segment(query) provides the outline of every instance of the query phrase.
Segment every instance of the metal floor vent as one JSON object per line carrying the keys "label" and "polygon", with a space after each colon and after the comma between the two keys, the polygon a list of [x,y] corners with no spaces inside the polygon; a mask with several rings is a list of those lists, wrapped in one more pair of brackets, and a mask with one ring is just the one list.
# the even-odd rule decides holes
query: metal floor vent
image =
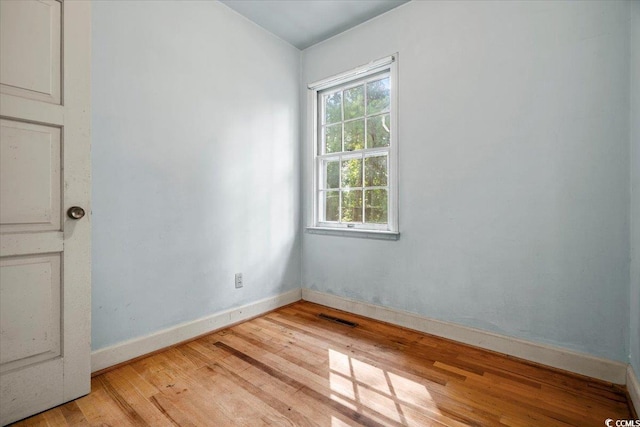
{"label": "metal floor vent", "polygon": [[347,326],[351,327],[355,327],[359,325],[358,324],[347,320],[332,316],[324,314],[325,313],[321,313],[317,316],[323,319],[327,320]]}

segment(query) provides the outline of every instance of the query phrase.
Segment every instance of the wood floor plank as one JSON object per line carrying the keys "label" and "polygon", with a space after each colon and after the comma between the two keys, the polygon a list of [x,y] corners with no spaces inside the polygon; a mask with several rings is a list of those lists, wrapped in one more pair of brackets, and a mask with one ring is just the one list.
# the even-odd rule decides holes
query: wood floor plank
{"label": "wood floor plank", "polygon": [[78,426],[88,426],[90,425],[79,407],[75,401],[60,406],[61,413],[65,419],[67,425]]}
{"label": "wood floor plank", "polygon": [[302,413],[294,406],[282,401],[277,394],[266,393],[263,389],[257,387],[239,375],[230,371],[221,365],[216,364],[206,368],[226,376],[238,386],[241,387],[258,399],[273,408],[293,421],[294,425],[301,426],[320,426],[313,419],[306,416]]}
{"label": "wood floor plank", "polygon": [[[111,400],[116,403],[122,412],[131,420],[132,424],[142,426],[147,426],[149,425],[132,406],[131,398],[134,393],[127,393],[127,388],[123,386],[123,381],[113,384],[110,379],[115,377],[115,373],[109,373],[99,377],[102,386]],[[124,396],[129,394],[129,400]],[[115,385],[119,385],[121,387],[116,387]]]}
{"label": "wood floor plank", "polygon": [[[173,420],[183,418],[196,425],[229,425],[234,424],[217,402],[216,396],[211,394],[205,387],[189,376],[182,363],[175,363],[164,354],[153,356],[162,369],[155,369],[150,366],[140,368],[145,379],[159,389],[160,393],[154,396],[157,402]],[[172,351],[171,356],[177,356]]]}
{"label": "wood floor plank", "polygon": [[125,373],[123,367],[115,370],[105,373],[104,378],[107,383],[118,393],[118,397],[128,403],[127,411],[136,415],[132,418],[135,424],[142,425],[145,423],[150,426],[171,426],[172,422],[152,403],[149,401],[148,396],[143,395],[134,385],[129,379],[131,377]]}
{"label": "wood floor plank", "polygon": [[95,426],[109,425],[128,426],[134,426],[130,418],[121,409],[115,401],[107,394],[102,385],[102,381],[100,377],[96,377],[92,379],[92,386],[90,394],[75,401],[90,425]]}
{"label": "wood floor plank", "polygon": [[141,394],[146,398],[148,398],[158,393],[159,391],[157,388],[145,380],[139,373],[135,371],[131,365],[126,365],[116,370],[128,380],[138,391]]}
{"label": "wood floor plank", "polygon": [[[514,358],[306,302],[299,302],[254,319],[137,360],[92,378],[92,390],[89,395],[19,422],[16,426],[282,426],[334,427],[353,426],[495,426],[532,427],[603,426],[605,418],[632,419],[624,387],[557,370]],[[337,317],[358,324],[352,328],[323,318],[319,314]]]}
{"label": "wood floor plank", "polygon": [[151,401],[167,419],[171,420],[172,424],[182,427],[197,427],[201,425],[207,425],[207,419],[202,414],[192,413],[186,408],[178,404],[174,404],[173,400],[160,393],[151,397]]}
{"label": "wood floor plank", "polygon": [[47,426],[67,426],[69,425],[64,417],[61,412],[60,408],[54,408],[53,410],[47,411],[42,414],[47,422]]}
{"label": "wood floor plank", "polygon": [[250,423],[251,420],[260,420],[266,417],[271,422],[276,422],[284,426],[296,425],[288,418],[287,414],[283,414],[256,398],[242,387],[239,387],[222,372],[211,366],[203,366],[205,367],[189,372],[189,376],[209,392],[209,396],[215,396],[217,405],[221,408],[222,412],[229,418],[240,424]]}
{"label": "wood floor plank", "polygon": [[[25,426],[33,427],[37,426],[38,427],[45,427],[49,425],[49,423],[45,412],[34,416],[25,420],[19,421],[11,425],[14,427],[27,427]],[[59,418],[60,423],[59,425],[63,426],[67,425],[65,418],[60,414],[61,419]],[[60,413],[59,408],[54,409]]]}

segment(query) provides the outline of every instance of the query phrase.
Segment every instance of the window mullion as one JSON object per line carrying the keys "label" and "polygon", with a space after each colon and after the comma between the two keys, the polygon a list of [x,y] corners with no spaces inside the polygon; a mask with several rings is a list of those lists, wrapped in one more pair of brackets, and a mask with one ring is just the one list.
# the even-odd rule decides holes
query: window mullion
{"label": "window mullion", "polygon": [[[367,217],[365,216],[367,212],[367,198],[366,193],[364,188],[367,184],[364,179],[365,179],[365,167],[366,169],[364,158],[365,160],[364,150],[362,153],[362,223],[365,224],[367,223]],[[366,82],[364,84],[364,146],[365,150],[370,147],[367,141],[367,131],[369,124],[369,120],[367,120],[367,116],[369,108],[369,104],[367,101],[367,94],[368,86]]]}
{"label": "window mullion", "polygon": [[[367,139],[368,131],[368,92],[369,88],[367,82],[366,81],[364,84],[364,102],[365,106],[364,115],[364,147],[365,151],[368,147],[368,137]],[[364,160],[363,162],[363,170],[364,168]],[[363,182],[363,187],[364,185],[364,180]],[[363,192],[363,196],[364,198],[364,194]],[[363,215],[363,219],[364,221],[364,217]]]}
{"label": "window mullion", "polygon": [[[339,189],[340,187],[339,196],[339,214],[338,221],[341,225],[342,221],[342,206],[343,194],[342,171],[342,165],[343,157],[341,154],[339,162]],[[341,151],[344,152],[345,127],[344,124],[344,105],[345,101],[344,94],[344,90],[341,90]]]}
{"label": "window mullion", "polygon": [[344,104],[345,100],[344,95],[344,90],[342,90],[341,93],[341,128],[342,132],[341,137],[341,151],[344,152],[344,135],[345,137],[344,130],[345,126],[344,119]]}
{"label": "window mullion", "polygon": [[364,189],[365,185],[365,171],[364,152],[363,154],[362,152],[360,162],[361,160],[361,180],[362,186],[361,190],[362,198],[362,222],[364,225],[365,221],[365,193]]}
{"label": "window mullion", "polygon": [[322,167],[323,163],[324,163],[321,159],[317,159],[316,164],[316,178],[317,184],[316,203],[318,203],[319,208],[322,208],[322,210],[316,213],[316,216],[324,221],[326,220],[326,214],[325,201],[321,198],[322,194],[322,188],[323,186],[321,182],[323,174]]}
{"label": "window mullion", "polygon": [[316,153],[319,155],[325,154],[324,149],[323,132],[324,134],[324,104],[322,95],[318,95],[317,103],[319,104],[318,108],[319,112],[319,117],[317,117],[317,123],[320,124],[316,130],[317,134],[317,139],[318,143],[316,149]]}
{"label": "window mullion", "polygon": [[339,200],[339,202],[338,223],[342,223],[342,196],[343,192],[342,175],[342,155],[341,156],[340,154],[338,162],[339,180],[338,192]]}

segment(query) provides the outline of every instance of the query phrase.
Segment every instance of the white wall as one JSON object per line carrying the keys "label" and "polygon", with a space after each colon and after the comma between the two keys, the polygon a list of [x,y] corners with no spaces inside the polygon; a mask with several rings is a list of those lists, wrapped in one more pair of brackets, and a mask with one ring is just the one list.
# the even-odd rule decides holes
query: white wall
{"label": "white wall", "polygon": [[631,197],[631,249],[630,314],[630,359],[636,373],[640,376],[640,0],[631,3],[631,23],[632,27],[631,56],[631,176],[631,186],[632,190]]}
{"label": "white wall", "polygon": [[[99,348],[298,287],[300,283],[299,206],[299,52],[219,3],[198,1],[95,1],[93,5],[93,69],[92,73],[93,121],[93,349]],[[244,272],[244,289],[234,290],[234,272]]]}
{"label": "white wall", "polygon": [[[414,1],[303,52],[303,85],[399,51],[400,219],[401,239],[395,242],[303,234],[302,282],[304,287],[543,343],[547,343],[621,361],[628,361],[629,335],[629,78],[629,4],[625,2],[458,2]],[[303,188],[304,198],[309,199],[307,172]],[[311,153],[302,153],[308,168]]]}

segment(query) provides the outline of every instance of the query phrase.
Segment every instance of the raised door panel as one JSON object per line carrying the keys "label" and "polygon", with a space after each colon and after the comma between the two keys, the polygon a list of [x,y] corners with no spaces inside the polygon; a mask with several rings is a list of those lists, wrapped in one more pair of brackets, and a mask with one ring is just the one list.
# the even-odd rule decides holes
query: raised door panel
{"label": "raised door panel", "polygon": [[0,332],[0,372],[5,372],[22,366],[60,357],[61,291],[60,253],[32,256],[8,257],[0,259],[0,318],[2,325]]}
{"label": "raised door panel", "polygon": [[61,229],[61,145],[59,128],[0,119],[0,232],[51,231]]}
{"label": "raised door panel", "polygon": [[[31,365],[28,370],[18,369],[3,373],[0,382],[0,402],[1,426],[20,419],[28,415],[36,413],[64,403],[63,397],[59,391],[64,385],[63,362],[62,357]],[[30,384],[34,386],[24,386]]]}
{"label": "raised door panel", "polygon": [[0,92],[25,98],[57,104],[61,103],[61,27],[62,11],[61,4],[54,0],[40,0],[36,1],[0,1]]}

